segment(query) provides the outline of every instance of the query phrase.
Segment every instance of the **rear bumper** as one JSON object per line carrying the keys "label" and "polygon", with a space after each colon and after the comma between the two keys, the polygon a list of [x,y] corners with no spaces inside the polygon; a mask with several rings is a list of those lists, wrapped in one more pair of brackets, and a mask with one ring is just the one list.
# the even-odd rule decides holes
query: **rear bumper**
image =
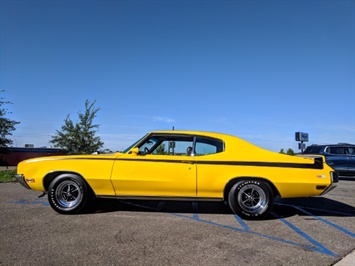
{"label": "rear bumper", "polygon": [[331,179],[332,183],[331,184],[321,195],[323,195],[329,192],[335,188],[336,187],[337,187],[339,181],[339,177],[337,172],[331,172]]}

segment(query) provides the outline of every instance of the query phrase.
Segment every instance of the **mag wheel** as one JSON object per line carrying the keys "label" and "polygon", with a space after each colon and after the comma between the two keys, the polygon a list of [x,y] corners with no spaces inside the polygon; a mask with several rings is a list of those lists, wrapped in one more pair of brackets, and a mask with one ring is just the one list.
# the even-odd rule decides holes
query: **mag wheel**
{"label": "mag wheel", "polygon": [[244,180],[237,183],[233,186],[229,193],[228,199],[231,209],[239,216],[249,219],[253,219],[262,218],[266,216],[271,210],[273,205],[274,199],[273,193],[268,183],[260,180],[251,180],[247,179],[249,180]]}
{"label": "mag wheel", "polygon": [[88,197],[88,189],[86,183],[79,176],[72,174],[63,174],[54,179],[50,185],[48,191],[48,199],[51,206],[56,212],[63,214],[71,214],[80,212],[86,204]]}

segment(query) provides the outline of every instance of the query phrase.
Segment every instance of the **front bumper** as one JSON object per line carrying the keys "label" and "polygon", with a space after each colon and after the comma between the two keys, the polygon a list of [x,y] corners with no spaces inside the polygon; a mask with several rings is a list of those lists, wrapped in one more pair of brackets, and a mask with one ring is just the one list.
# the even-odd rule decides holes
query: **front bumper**
{"label": "front bumper", "polygon": [[18,182],[24,187],[27,189],[31,189],[28,185],[25,180],[24,175],[20,174],[16,174],[15,177]]}

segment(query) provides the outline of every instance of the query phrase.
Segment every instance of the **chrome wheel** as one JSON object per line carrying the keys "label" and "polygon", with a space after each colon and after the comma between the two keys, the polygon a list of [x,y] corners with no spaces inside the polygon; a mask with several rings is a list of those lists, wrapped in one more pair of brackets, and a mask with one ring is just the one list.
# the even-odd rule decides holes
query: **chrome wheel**
{"label": "chrome wheel", "polygon": [[230,207],[237,215],[242,217],[246,219],[256,219],[265,217],[271,210],[273,205],[274,199],[273,191],[268,183],[262,180],[258,179],[245,179],[237,182],[233,186],[229,192],[228,197],[228,202]]}
{"label": "chrome wheel", "polygon": [[72,214],[77,213],[84,209],[87,204],[90,191],[86,183],[83,178],[77,175],[73,174],[62,174],[55,178],[51,183],[48,190],[48,199],[51,206],[56,212],[63,214]]}
{"label": "chrome wheel", "polygon": [[71,180],[67,180],[59,184],[59,185],[56,190],[55,195],[56,200],[58,204],[65,208],[71,208],[75,206],[79,203],[80,203],[82,198],[82,194],[79,185],[75,182]]}
{"label": "chrome wheel", "polygon": [[268,201],[266,195],[262,189],[260,187],[253,184],[252,184],[244,186],[239,192],[238,195],[238,199],[237,199],[242,209],[249,213],[262,213],[265,208],[267,207],[268,203]]}

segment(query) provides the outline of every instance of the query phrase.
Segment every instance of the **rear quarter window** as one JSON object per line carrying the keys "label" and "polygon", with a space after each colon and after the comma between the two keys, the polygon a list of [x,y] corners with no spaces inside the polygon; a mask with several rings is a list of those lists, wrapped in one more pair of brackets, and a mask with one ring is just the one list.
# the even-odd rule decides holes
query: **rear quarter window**
{"label": "rear quarter window", "polygon": [[211,154],[215,154],[224,151],[224,143],[222,140],[204,137],[197,137],[196,140],[196,147],[195,145],[196,156],[206,155]]}
{"label": "rear quarter window", "polygon": [[355,155],[355,147],[349,147],[348,149],[348,153],[351,155]]}

